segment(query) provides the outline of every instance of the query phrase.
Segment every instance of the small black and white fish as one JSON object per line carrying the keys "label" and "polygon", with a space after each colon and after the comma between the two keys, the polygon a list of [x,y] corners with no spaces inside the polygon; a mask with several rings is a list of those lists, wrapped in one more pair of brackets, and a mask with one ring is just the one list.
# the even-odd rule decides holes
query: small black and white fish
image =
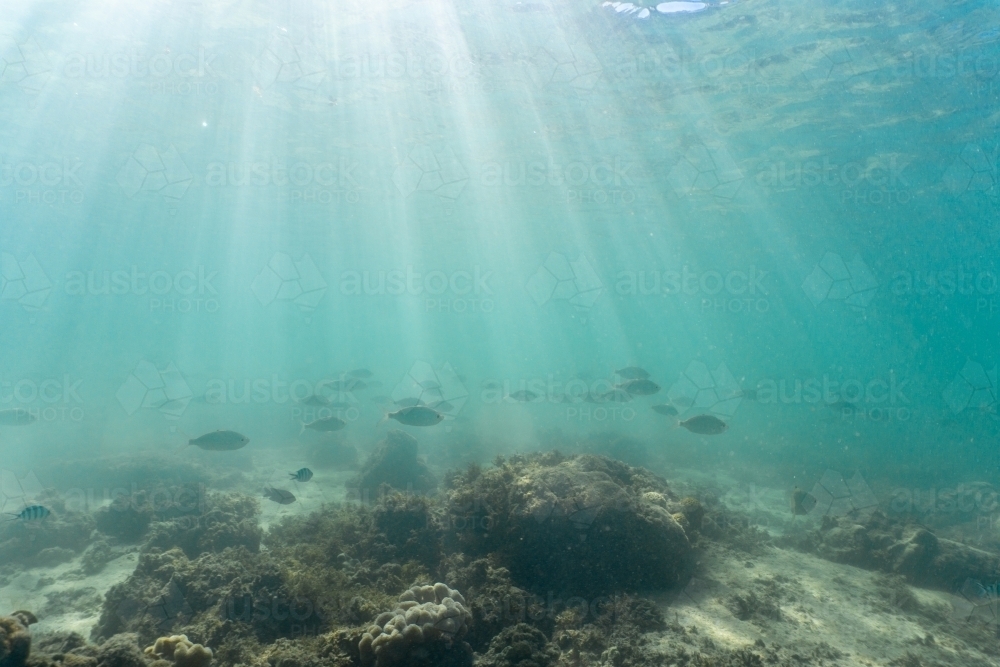
{"label": "small black and white fish", "polygon": [[654,412],[668,416],[677,416],[679,413],[678,409],[674,406],[670,404],[659,404],[651,406],[651,408]]}
{"label": "small black and white fish", "polygon": [[658,393],[661,389],[659,385],[648,379],[632,379],[616,386],[617,389],[621,389],[631,395],[650,395]]}
{"label": "small black and white fish", "polygon": [[432,426],[438,424],[444,419],[444,415],[437,411],[427,406],[413,406],[402,408],[398,411],[386,414],[379,424],[383,423],[389,419],[393,419],[405,425],[416,426]]}
{"label": "small black and white fish", "polygon": [[346,422],[335,416],[320,418],[308,423],[303,422],[300,431],[300,435],[306,429],[320,432],[331,432],[338,431],[346,427]]}
{"label": "small black and white fish", "polygon": [[291,504],[296,501],[296,497],[290,492],[286,490],[269,487],[265,487],[263,491],[265,497],[277,503],[284,505]]}
{"label": "small black and white fish", "polygon": [[685,428],[693,433],[705,435],[712,435],[724,433],[728,428],[727,424],[713,415],[701,414],[680,422],[678,425]]}
{"label": "small black and white fish", "polygon": [[10,409],[0,410],[0,425],[5,426],[17,426],[30,424],[35,422],[39,419],[35,414],[24,408],[14,408]]}
{"label": "small black and white fish", "polygon": [[529,390],[520,390],[509,394],[509,398],[519,402],[533,402],[539,398],[539,395]]}
{"label": "small black and white fish", "polygon": [[641,367],[631,366],[614,371],[618,376],[626,380],[647,379],[651,375]]}
{"label": "small black and white fish", "polygon": [[289,473],[291,478],[296,481],[301,482],[306,482],[310,481],[313,477],[313,473],[310,469],[306,468],[302,468],[294,473]]}
{"label": "small black and white fish", "polygon": [[30,522],[39,521],[51,515],[50,510],[43,506],[39,505],[32,505],[27,507],[17,514],[7,513],[15,518],[10,520],[20,520],[26,522]]}

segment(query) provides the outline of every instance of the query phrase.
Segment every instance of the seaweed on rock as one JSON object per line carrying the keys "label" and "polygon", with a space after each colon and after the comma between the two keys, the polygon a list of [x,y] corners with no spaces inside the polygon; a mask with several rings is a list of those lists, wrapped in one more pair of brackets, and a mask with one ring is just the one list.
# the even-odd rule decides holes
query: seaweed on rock
{"label": "seaweed on rock", "polygon": [[[473,526],[473,530],[453,531],[456,545],[471,555],[495,554],[510,571],[515,582],[538,591],[556,591],[561,595],[593,596],[610,592],[673,588],[685,582],[692,565],[692,549],[686,533],[672,514],[682,509],[664,481],[648,472],[610,459],[589,455],[570,457],[555,453],[499,460],[493,468],[478,472],[473,479],[459,475],[450,477],[450,526],[460,522]],[[649,500],[647,492],[657,492],[665,500],[662,504]]]}

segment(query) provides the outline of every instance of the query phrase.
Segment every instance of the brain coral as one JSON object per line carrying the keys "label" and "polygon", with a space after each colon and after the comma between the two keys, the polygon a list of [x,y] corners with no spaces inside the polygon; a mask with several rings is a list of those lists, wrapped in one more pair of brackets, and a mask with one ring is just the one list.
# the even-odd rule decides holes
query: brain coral
{"label": "brain coral", "polygon": [[[414,664],[413,655],[419,652],[431,660],[433,655],[451,651],[454,642],[465,634],[472,617],[461,594],[442,583],[437,583],[432,586],[415,586],[401,595],[396,609],[379,615],[375,622],[363,636],[359,645],[364,664],[376,663],[377,667],[388,667],[393,665]],[[443,655],[432,664],[447,662],[462,664],[463,660],[443,660]],[[459,651],[460,656],[464,656],[465,651]]]}

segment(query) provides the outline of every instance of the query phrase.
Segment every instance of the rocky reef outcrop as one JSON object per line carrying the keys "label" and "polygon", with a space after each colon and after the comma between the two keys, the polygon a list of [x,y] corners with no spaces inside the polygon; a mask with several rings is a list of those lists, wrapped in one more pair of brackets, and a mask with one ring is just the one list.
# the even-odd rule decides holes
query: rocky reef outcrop
{"label": "rocky reef outcrop", "polygon": [[459,546],[469,555],[493,554],[509,570],[515,582],[534,590],[555,591],[562,595],[594,596],[610,592],[667,589],[684,583],[693,561],[690,541],[674,514],[682,515],[684,508],[662,479],[642,469],[598,456],[565,457],[557,453],[499,460],[488,470],[473,469],[450,479],[449,506],[451,525],[471,526],[453,535]]}

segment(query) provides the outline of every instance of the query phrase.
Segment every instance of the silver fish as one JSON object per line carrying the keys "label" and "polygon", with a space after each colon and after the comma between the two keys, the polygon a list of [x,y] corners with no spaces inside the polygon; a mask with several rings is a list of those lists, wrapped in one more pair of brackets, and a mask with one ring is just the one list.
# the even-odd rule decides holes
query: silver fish
{"label": "silver fish", "polygon": [[652,410],[657,413],[669,416],[677,416],[679,413],[676,407],[670,404],[660,404],[651,406]]}
{"label": "silver fish", "polygon": [[642,368],[634,366],[630,366],[622,369],[616,370],[615,373],[622,378],[628,380],[641,379],[645,379],[649,378],[650,374]]}
{"label": "silver fish", "polygon": [[438,424],[444,419],[444,415],[429,407],[423,406],[413,406],[404,408],[392,413],[388,413],[382,421],[393,419],[405,425],[416,426],[432,426]]}
{"label": "silver fish", "polygon": [[313,477],[313,473],[310,469],[306,468],[302,468],[294,473],[289,473],[291,478],[292,479],[299,482],[306,482],[310,481]]}
{"label": "silver fish", "polygon": [[13,408],[11,409],[0,410],[0,425],[6,426],[27,425],[35,422],[39,419],[36,415],[24,408]]}
{"label": "silver fish", "polygon": [[713,415],[702,414],[694,416],[684,421],[681,421],[678,425],[685,428],[693,433],[705,435],[712,435],[724,433],[728,428],[727,424]]}
{"label": "silver fish", "polygon": [[296,497],[290,492],[286,490],[269,487],[264,487],[264,497],[265,497],[277,503],[284,505],[290,504],[296,502]]}
{"label": "silver fish", "polygon": [[217,430],[189,440],[188,444],[207,451],[234,451],[242,448],[249,443],[249,438],[237,432],[226,430]]}
{"label": "silver fish", "polygon": [[328,417],[317,419],[309,423],[302,423],[300,434],[307,429],[322,432],[331,432],[338,431],[346,427],[346,422],[335,416]]}
{"label": "silver fish", "polygon": [[408,407],[421,406],[425,403],[420,399],[416,397],[406,397],[395,402],[397,406],[403,408]]}
{"label": "silver fish", "polygon": [[617,388],[625,391],[631,395],[650,395],[658,393],[661,389],[659,385],[648,379],[633,379],[617,385]]}
{"label": "silver fish", "polygon": [[301,401],[302,404],[304,405],[316,407],[325,407],[329,405],[329,400],[317,394],[313,394]]}

